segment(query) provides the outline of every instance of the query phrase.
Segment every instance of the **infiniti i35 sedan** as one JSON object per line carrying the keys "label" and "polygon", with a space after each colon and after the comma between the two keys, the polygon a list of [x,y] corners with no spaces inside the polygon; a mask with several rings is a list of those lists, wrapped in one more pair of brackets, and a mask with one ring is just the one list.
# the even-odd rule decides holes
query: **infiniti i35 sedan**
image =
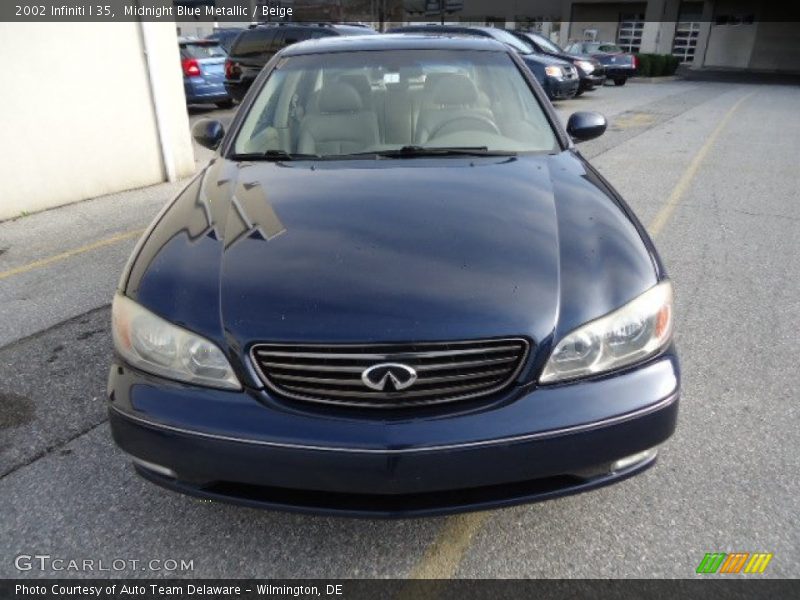
{"label": "infiniti i35 sedan", "polygon": [[575,112],[563,129],[538,83],[513,51],[492,39],[391,35],[324,39],[296,44],[278,53],[258,76],[227,133],[219,122],[203,119],[192,128],[198,142],[217,151],[215,157],[161,212],[139,242],[123,274],[113,304],[114,357],[109,382],[110,423],[116,443],[131,456],[138,474],[162,486],[199,497],[260,507],[357,516],[416,516],[510,505],[584,491],[627,478],[650,467],[676,424],[680,373],[673,341],[672,288],[651,239],[623,199],[577,151],[574,143],[601,135],[607,124],[600,114]]}

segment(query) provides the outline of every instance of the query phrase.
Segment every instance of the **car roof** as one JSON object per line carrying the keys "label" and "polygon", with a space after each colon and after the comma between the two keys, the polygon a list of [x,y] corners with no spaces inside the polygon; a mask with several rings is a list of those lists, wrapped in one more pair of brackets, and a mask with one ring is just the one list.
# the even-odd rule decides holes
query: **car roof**
{"label": "car roof", "polygon": [[507,46],[491,38],[477,37],[471,37],[460,35],[441,35],[396,33],[379,35],[330,37],[313,40],[305,41],[292,45],[282,51],[282,56],[338,52],[415,49],[422,50],[472,50],[508,52]]}
{"label": "car roof", "polygon": [[305,29],[326,29],[339,32],[347,32],[364,34],[366,32],[379,33],[367,25],[354,23],[331,23],[293,22],[271,22],[269,23],[260,23],[250,26],[247,30],[260,29],[267,29],[271,28],[280,29],[300,28]]}

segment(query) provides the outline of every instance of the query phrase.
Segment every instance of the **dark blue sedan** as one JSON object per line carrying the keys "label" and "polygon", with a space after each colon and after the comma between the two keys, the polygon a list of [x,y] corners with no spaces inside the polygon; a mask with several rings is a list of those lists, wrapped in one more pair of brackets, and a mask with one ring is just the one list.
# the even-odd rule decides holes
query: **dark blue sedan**
{"label": "dark blue sedan", "polygon": [[232,107],[233,102],[224,86],[226,53],[217,41],[211,40],[182,39],[179,42],[179,46],[185,94],[187,104],[206,103],[214,103],[221,107]]}
{"label": "dark blue sedan", "polygon": [[491,39],[393,35],[306,41],[282,50],[258,76],[227,133],[218,121],[200,120],[192,129],[198,142],[217,151],[215,158],[167,205],[140,240],[121,279],[113,305],[114,358],[109,381],[110,422],[114,438],[142,476],[166,488],[210,499],[278,509],[357,516],[413,516],[505,506],[585,491],[627,478],[650,467],[677,423],[680,372],[673,341],[672,287],[649,236],[618,193],[577,151],[573,143],[602,135],[607,123],[597,113],[575,113],[564,130],[540,86],[515,51]]}

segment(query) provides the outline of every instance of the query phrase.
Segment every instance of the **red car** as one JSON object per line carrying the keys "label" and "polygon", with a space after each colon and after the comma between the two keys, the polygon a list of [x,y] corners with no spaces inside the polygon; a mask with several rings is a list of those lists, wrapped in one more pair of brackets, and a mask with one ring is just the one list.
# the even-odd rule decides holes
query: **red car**
{"label": "red car", "polygon": [[625,84],[628,78],[634,76],[638,67],[638,61],[635,55],[625,52],[616,44],[609,42],[575,42],[566,48],[566,51],[572,54],[579,54],[588,55],[597,60],[605,67],[607,79],[614,81],[615,85],[621,86]]}

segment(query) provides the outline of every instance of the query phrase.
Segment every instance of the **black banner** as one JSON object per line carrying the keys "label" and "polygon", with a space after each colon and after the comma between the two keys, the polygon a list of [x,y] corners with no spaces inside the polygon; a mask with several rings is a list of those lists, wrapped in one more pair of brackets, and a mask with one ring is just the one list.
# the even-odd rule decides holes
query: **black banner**
{"label": "black banner", "polygon": [[[424,22],[517,23],[515,24],[570,21],[576,8],[593,6],[578,0],[567,2],[559,0],[229,0],[31,0],[3,0],[0,4],[0,22],[79,22],[152,21],[161,22],[246,23],[271,21],[364,22],[374,23],[420,21]],[[749,24],[768,21],[800,21],[800,3],[783,0],[742,0],[733,4],[717,6],[691,15],[691,21],[708,21],[719,24]],[[669,21],[686,20],[680,0],[663,0],[663,10],[647,10],[648,2],[632,3],[631,12],[644,11],[643,18],[648,21]],[[626,2],[617,2],[603,12],[604,4],[592,12],[594,21],[618,22]]]}
{"label": "black banner", "polygon": [[772,580],[738,576],[724,579],[700,577],[692,580],[387,580],[151,580],[109,580],[87,579],[63,580],[0,580],[0,596],[3,600],[33,598],[44,600],[151,600],[182,599],[249,600],[268,598],[275,600],[314,599],[337,600],[466,600],[470,599],[505,600],[524,598],[543,600],[567,598],[593,600],[664,598],[698,599],[721,598],[728,600],[763,598],[781,599],[800,596],[800,580]]}

